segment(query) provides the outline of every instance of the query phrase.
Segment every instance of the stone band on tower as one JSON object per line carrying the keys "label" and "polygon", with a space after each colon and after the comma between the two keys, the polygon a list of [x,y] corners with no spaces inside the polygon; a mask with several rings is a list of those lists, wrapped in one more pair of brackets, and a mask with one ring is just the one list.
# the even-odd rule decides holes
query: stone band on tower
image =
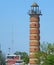
{"label": "stone band on tower", "polygon": [[34,53],[38,51],[40,51],[40,22],[39,24],[40,19],[39,16],[41,15],[41,11],[39,10],[39,6],[35,3],[33,3],[31,7],[31,10],[29,11],[30,19],[30,60],[29,61],[30,65],[36,65],[37,63],[36,62],[37,58],[35,58]]}

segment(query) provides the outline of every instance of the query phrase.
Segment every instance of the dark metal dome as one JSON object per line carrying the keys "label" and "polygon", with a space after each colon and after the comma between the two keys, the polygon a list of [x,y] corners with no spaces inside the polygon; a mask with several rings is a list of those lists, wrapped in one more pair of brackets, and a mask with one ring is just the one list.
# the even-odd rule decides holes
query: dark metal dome
{"label": "dark metal dome", "polygon": [[39,7],[37,3],[34,2],[31,6],[32,7]]}

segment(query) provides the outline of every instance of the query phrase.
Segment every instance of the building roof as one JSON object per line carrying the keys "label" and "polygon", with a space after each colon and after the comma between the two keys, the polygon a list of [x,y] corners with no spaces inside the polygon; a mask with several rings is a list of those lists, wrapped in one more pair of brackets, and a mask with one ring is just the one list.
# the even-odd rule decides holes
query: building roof
{"label": "building roof", "polygon": [[21,56],[19,55],[12,54],[10,55],[6,55],[9,56]]}
{"label": "building roof", "polygon": [[32,7],[39,7],[37,3],[34,2],[31,6]]}

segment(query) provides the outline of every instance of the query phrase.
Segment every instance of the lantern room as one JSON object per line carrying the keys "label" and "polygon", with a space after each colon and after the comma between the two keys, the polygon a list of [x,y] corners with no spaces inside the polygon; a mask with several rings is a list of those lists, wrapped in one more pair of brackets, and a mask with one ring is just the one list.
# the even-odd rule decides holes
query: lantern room
{"label": "lantern room", "polygon": [[29,15],[35,15],[33,14],[37,15],[41,15],[41,10],[40,12],[38,4],[34,2],[31,6],[31,9],[29,11]]}

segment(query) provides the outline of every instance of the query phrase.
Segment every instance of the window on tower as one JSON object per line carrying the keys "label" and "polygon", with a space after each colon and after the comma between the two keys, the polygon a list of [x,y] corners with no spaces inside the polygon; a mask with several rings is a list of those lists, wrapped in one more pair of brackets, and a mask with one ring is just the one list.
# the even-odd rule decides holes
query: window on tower
{"label": "window on tower", "polygon": [[33,25],[36,26],[36,24]]}

